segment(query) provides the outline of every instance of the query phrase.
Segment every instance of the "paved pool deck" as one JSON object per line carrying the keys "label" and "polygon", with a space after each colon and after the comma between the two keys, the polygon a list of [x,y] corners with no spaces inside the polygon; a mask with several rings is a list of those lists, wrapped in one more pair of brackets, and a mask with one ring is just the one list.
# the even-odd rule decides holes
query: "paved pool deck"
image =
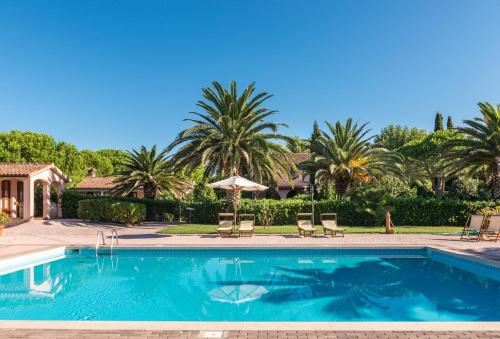
{"label": "paved pool deck", "polygon": [[326,237],[322,235],[315,237],[301,237],[297,234],[279,235],[255,235],[251,237],[218,237],[214,235],[161,235],[156,232],[168,225],[159,223],[149,223],[141,226],[131,227],[124,227],[116,225],[59,219],[61,220],[36,220],[5,229],[3,234],[0,238],[0,257],[10,256],[20,253],[57,246],[95,246],[97,231],[103,230],[106,243],[110,245],[112,229],[117,229],[119,246],[191,246],[195,247],[214,246],[230,246],[255,247],[262,246],[281,247],[310,246],[315,247],[334,246],[433,246],[500,261],[500,242],[480,241],[461,241],[458,234],[397,234],[393,235],[383,234],[347,234],[343,237]]}
{"label": "paved pool deck", "polygon": [[[165,224],[150,223],[137,227],[122,227],[117,225],[85,222],[78,220],[36,220],[5,229],[0,239],[0,258],[4,258],[61,246],[95,246],[97,230],[103,230],[106,242],[110,245],[112,229],[117,229],[119,246],[135,247],[150,246],[206,247],[213,246],[257,247],[262,246],[281,247],[370,246],[431,246],[470,255],[480,259],[484,258],[500,262],[500,242],[496,243],[483,241],[461,241],[458,234],[398,234],[394,235],[378,234],[348,234],[344,237],[331,238],[322,236],[304,238],[297,235],[257,235],[243,238],[231,237],[220,238],[213,235],[160,235],[156,232],[165,227]],[[40,326],[33,322],[16,322],[0,321],[0,338],[204,338],[211,335],[222,335],[222,338],[267,338],[271,339],[292,338],[385,338],[389,339],[404,338],[443,338],[500,338],[500,323],[475,324],[471,329],[471,323],[442,323],[430,326],[424,323],[415,323],[408,326],[382,324],[358,323],[354,326],[310,329],[307,324],[300,328],[281,328],[279,323],[272,323],[268,326],[261,323],[258,327],[239,327],[229,323],[219,323],[213,327],[214,333],[203,331],[212,329],[208,324],[199,328],[160,328],[158,324],[150,323],[146,327],[108,328],[109,325],[79,328],[78,326],[61,326],[52,321]]]}

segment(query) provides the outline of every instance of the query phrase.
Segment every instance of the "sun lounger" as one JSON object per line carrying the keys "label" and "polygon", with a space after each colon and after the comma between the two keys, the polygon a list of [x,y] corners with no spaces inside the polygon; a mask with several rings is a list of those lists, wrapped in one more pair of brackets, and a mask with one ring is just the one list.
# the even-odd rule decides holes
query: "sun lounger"
{"label": "sun lounger", "polygon": [[481,231],[484,225],[485,216],[483,215],[470,215],[462,232],[460,240],[465,239],[479,240]]}
{"label": "sun lounger", "polygon": [[312,236],[312,235],[316,236],[317,231],[312,224],[312,214],[310,213],[297,213],[297,223],[298,227],[299,235],[303,235],[304,237],[308,235]]}
{"label": "sun lounger", "polygon": [[243,236],[245,235],[249,236],[253,236],[254,232],[255,224],[255,215],[253,214],[242,214],[238,217],[240,218],[239,232],[239,236]]}
{"label": "sun lounger", "polygon": [[224,235],[228,236],[232,235],[232,234],[234,230],[234,215],[231,213],[219,213],[219,224],[217,228],[217,232],[218,236],[224,236]]}
{"label": "sun lounger", "polygon": [[489,220],[487,228],[482,230],[480,233],[480,238],[484,240],[489,240],[497,242],[500,237],[500,215],[490,215]]}
{"label": "sun lounger", "polygon": [[320,216],[321,223],[325,236],[328,232],[332,237],[338,234],[340,234],[343,238],[344,234],[344,229],[337,226],[337,214],[335,213],[322,213]]}

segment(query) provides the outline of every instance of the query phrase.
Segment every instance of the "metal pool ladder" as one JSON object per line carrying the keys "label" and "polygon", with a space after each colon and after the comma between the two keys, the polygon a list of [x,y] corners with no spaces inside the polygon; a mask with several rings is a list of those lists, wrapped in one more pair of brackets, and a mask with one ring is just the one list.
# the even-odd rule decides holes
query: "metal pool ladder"
{"label": "metal pool ladder", "polygon": [[110,247],[112,251],[114,243],[117,245],[118,245],[118,234],[116,229],[114,229],[112,230],[111,239],[111,244]]}
{"label": "metal pool ladder", "polygon": [[95,249],[96,251],[96,257],[98,254],[98,250],[100,243],[100,239],[102,243],[102,245],[105,245],[105,241],[104,234],[102,230],[98,230],[96,238],[96,245]]}

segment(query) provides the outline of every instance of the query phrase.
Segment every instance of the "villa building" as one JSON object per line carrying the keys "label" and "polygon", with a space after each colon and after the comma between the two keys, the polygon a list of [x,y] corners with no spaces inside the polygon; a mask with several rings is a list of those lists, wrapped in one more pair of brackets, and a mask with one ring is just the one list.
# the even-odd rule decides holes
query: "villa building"
{"label": "villa building", "polygon": [[[115,183],[116,177],[112,176],[102,177],[97,176],[97,171],[93,168],[89,168],[88,172],[86,177],[72,189],[80,193],[89,195],[94,196],[104,196],[109,195],[111,190],[115,187]],[[132,192],[129,196],[139,198],[144,198],[144,192],[141,188]]]}
{"label": "villa building", "polygon": [[[280,178],[277,183],[277,190],[279,195],[281,199],[290,198],[296,195],[301,194],[307,194],[309,191],[310,179],[309,181],[309,176],[306,172],[300,171],[294,171],[290,173],[292,178],[291,180],[285,177]],[[306,153],[291,153],[287,155],[287,157],[289,162],[297,167],[301,163],[306,161],[310,159],[310,154]]]}
{"label": "villa building", "polygon": [[30,220],[36,218],[40,218],[47,219],[61,217],[62,215],[60,200],[64,187],[65,183],[69,182],[68,177],[63,174],[62,171],[52,164],[36,163],[0,163],[1,211],[9,215],[12,219]]}

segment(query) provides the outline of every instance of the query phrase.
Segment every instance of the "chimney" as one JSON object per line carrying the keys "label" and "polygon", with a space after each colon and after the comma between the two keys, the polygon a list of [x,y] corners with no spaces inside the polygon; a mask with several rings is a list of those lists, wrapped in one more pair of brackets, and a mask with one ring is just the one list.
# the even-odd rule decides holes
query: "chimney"
{"label": "chimney", "polygon": [[92,167],[88,169],[87,173],[87,177],[92,177],[92,178],[96,177],[97,170],[94,168]]}

